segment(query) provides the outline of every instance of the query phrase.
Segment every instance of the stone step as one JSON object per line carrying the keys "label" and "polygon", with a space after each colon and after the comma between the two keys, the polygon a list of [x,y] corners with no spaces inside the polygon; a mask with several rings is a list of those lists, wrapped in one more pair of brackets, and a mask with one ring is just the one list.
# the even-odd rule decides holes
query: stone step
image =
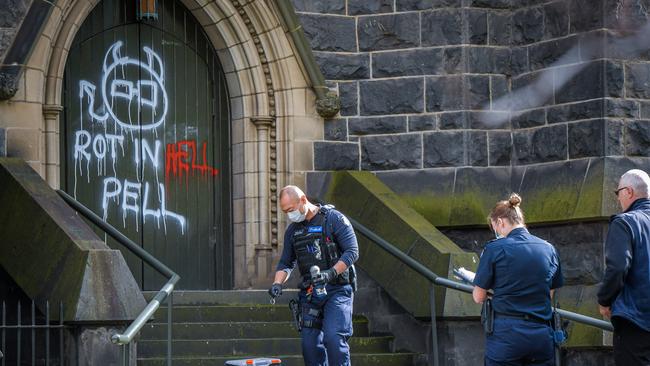
{"label": "stone step", "polygon": [[[254,354],[264,355],[285,354],[301,354],[301,343],[300,338],[262,338],[258,339],[216,339],[194,340],[173,340],[172,345],[173,355],[177,357],[187,357],[230,356],[238,356]],[[352,353],[382,353],[390,351],[390,343],[394,337],[388,336],[381,337],[352,337],[349,342]],[[167,344],[165,340],[141,340],[138,344],[138,358],[156,357],[166,354]]]}
{"label": "stone step", "polygon": [[[355,366],[413,366],[417,355],[412,353],[369,353],[365,354],[353,353],[351,356],[351,363]],[[173,358],[173,366],[220,366],[224,365],[226,361],[230,360],[247,358],[254,358],[255,356],[230,356],[226,357],[208,357],[186,358]],[[286,355],[276,357],[282,360],[282,366],[304,366],[302,355]],[[165,358],[140,358],[137,362],[137,366],[167,366]],[[269,357],[267,356],[257,356],[258,357]]]}
{"label": "stone step", "polygon": [[[297,290],[285,290],[275,304],[270,304],[267,290],[247,290],[243,291],[180,291],[173,294],[173,364],[184,366],[223,365],[227,360],[240,359],[254,356],[267,357],[282,354],[283,365],[303,365],[299,335],[294,328],[290,310],[287,305],[289,300],[297,297]],[[367,318],[360,316],[353,316],[354,335],[350,340],[352,362],[356,365],[413,365],[419,355],[410,353],[390,353],[393,337],[389,336],[370,337]],[[167,309],[164,304],[157,312],[154,320],[147,324],[143,330],[138,345],[138,365],[147,366],[166,365]],[[148,300],[155,296],[156,292],[146,292],[144,297]]]}
{"label": "stone step", "polygon": [[[293,321],[292,315],[288,305],[281,304],[269,305],[216,305],[194,306],[182,305],[173,307],[172,312],[172,323],[189,323],[194,322],[198,323],[233,322],[289,322]],[[155,324],[160,323],[166,323],[167,319],[167,308],[159,308],[150,322]],[[361,316],[353,315],[353,321],[366,320]]]}
{"label": "stone step", "polygon": [[[174,306],[179,305],[253,305],[260,304],[264,305],[269,304],[270,299],[267,290],[220,290],[216,291],[173,291],[173,302]],[[291,299],[295,299],[298,293],[298,289],[284,289],[282,295],[276,299],[276,304],[286,306]],[[158,293],[154,291],[144,291],[143,295],[148,302]]]}
{"label": "stone step", "polygon": [[[200,339],[269,338],[275,337],[286,338],[297,337],[298,333],[295,328],[292,322],[235,322],[195,323],[178,323],[174,322],[172,326],[172,331],[173,339],[179,340],[194,339]],[[145,325],[141,332],[141,336],[143,340],[165,340],[167,336],[167,323],[152,323]],[[353,325],[354,337],[366,337],[369,335],[368,326],[368,320],[360,318],[355,318]]]}
{"label": "stone step", "polygon": [[[288,322],[292,321],[292,316],[290,310],[287,305],[258,305],[213,305],[197,306],[175,305],[172,310],[172,322],[252,322],[267,321],[276,322],[281,321]],[[166,322],[167,316],[167,308],[160,308],[155,314],[153,322],[158,323]]]}

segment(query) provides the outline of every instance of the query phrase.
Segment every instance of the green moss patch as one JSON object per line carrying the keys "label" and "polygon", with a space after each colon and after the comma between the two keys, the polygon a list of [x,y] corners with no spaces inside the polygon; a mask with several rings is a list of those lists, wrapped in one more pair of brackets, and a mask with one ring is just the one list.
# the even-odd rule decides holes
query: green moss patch
{"label": "green moss patch", "polygon": [[[333,174],[325,200],[334,204],[339,210],[362,224],[439,275],[446,277],[450,275],[453,265],[461,263],[473,270],[478,262],[475,255],[465,252],[434,227],[430,222],[412,208],[371,173],[365,172],[337,172]],[[430,282],[367,238],[359,235],[360,254],[359,265],[368,273],[399,303],[416,317],[430,317],[429,293]],[[449,290],[442,288],[436,288],[436,307],[438,315],[450,316],[477,315],[479,310],[476,305],[468,301],[468,297],[460,298],[455,294],[452,301],[447,301]]]}

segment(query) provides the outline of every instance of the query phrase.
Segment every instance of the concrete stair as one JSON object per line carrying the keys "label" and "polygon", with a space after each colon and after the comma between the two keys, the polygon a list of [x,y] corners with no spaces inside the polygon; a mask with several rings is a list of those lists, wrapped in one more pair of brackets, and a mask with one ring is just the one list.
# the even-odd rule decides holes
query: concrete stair
{"label": "concrete stair", "polygon": [[[227,360],[257,357],[272,357],[282,359],[284,365],[303,365],[299,334],[294,328],[288,305],[289,300],[296,297],[296,291],[286,290],[275,305],[270,304],[265,290],[248,290],[246,291],[186,291],[175,293],[172,319],[173,349],[173,365],[192,366],[223,365]],[[418,355],[412,353],[392,353],[393,336],[384,334],[374,335],[369,333],[368,320],[364,317],[355,315],[353,320],[354,334],[350,341],[352,353],[352,362],[356,365],[413,365]],[[167,307],[163,306],[156,314],[155,319],[144,327],[138,345],[138,365],[143,366],[166,365]],[[146,292],[145,297],[149,300],[156,293]]]}

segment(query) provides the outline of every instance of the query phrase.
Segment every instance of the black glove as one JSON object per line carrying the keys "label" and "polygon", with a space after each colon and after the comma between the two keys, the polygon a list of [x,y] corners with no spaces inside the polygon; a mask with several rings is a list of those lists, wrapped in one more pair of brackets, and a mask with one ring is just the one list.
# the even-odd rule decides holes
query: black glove
{"label": "black glove", "polygon": [[318,285],[330,283],[334,281],[337,277],[338,274],[334,268],[331,268],[324,271],[320,272],[318,278],[315,282]]}
{"label": "black glove", "polygon": [[281,295],[282,293],[282,285],[278,283],[274,283],[268,291],[269,295],[273,298],[275,298]]}

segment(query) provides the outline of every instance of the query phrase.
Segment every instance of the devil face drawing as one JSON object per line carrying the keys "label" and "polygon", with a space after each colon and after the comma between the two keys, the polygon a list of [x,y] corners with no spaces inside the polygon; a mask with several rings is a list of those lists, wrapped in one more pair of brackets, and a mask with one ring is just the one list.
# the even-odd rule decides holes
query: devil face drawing
{"label": "devil face drawing", "polygon": [[85,80],[79,81],[81,100],[86,94],[88,98],[88,111],[92,118],[103,123],[111,118],[121,127],[125,129],[139,129],[148,130],[157,128],[164,122],[168,109],[168,99],[164,84],[164,71],[161,59],[151,48],[144,46],[143,50],[148,62],[143,62],[136,58],[123,57],[120,52],[123,42],[118,41],[109,47],[104,58],[100,89],[102,102],[98,112],[94,110],[96,88],[94,84]]}

